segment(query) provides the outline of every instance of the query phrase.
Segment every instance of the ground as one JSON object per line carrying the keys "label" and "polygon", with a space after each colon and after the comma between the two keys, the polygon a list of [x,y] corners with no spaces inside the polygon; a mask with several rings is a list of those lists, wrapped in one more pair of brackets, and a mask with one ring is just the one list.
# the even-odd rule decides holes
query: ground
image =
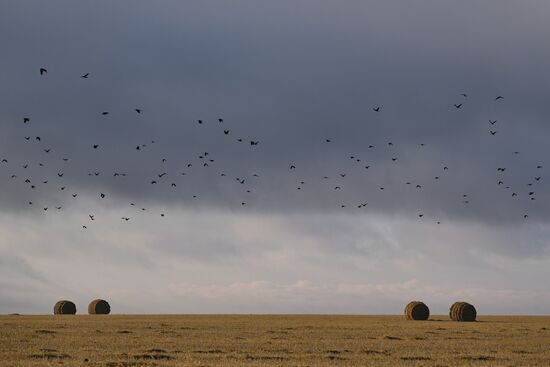
{"label": "ground", "polygon": [[91,366],[118,367],[141,366],[268,366],[273,365],[296,366],[501,366],[550,366],[550,317],[528,317],[496,316],[480,317],[477,323],[450,322],[447,316],[432,316],[429,321],[406,321],[403,316],[257,315],[162,315],[154,316],[84,315],[30,316],[10,315],[0,317],[0,366]]}

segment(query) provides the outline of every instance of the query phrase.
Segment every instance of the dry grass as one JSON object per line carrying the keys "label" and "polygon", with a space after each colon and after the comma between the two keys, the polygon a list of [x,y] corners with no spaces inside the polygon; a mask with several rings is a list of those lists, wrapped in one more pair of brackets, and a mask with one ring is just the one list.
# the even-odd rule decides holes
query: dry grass
{"label": "dry grass", "polygon": [[2,366],[94,366],[117,367],[144,366],[268,366],[273,365],[296,366],[462,366],[524,366],[547,365],[550,360],[550,317],[480,317],[476,323],[458,323],[450,321],[447,316],[432,316],[430,321],[407,322],[403,316],[107,316],[89,315],[27,316],[0,316],[0,360]]}

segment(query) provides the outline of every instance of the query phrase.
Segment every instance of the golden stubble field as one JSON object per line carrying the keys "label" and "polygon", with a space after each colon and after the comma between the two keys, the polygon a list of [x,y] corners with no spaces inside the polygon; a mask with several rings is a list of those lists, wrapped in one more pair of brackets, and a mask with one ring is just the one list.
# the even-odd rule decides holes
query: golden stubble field
{"label": "golden stubble field", "polygon": [[430,321],[406,321],[403,316],[260,315],[165,315],[151,316],[95,315],[19,316],[0,316],[0,366],[94,366],[117,367],[142,366],[335,366],[550,366],[550,317],[480,317],[477,323],[461,323],[449,321],[448,316],[432,316]]}

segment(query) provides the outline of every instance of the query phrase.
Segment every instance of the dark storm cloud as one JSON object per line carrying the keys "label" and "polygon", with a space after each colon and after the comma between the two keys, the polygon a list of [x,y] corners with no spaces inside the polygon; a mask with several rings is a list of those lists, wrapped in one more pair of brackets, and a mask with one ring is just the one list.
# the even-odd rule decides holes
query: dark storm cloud
{"label": "dark storm cloud", "polygon": [[[368,202],[367,210],[411,215],[422,213],[431,221],[455,217],[489,222],[522,221],[526,212],[534,221],[548,220],[547,149],[550,82],[547,63],[550,53],[547,43],[549,5],[533,2],[523,5],[502,1],[462,4],[385,2],[347,2],[302,2],[183,2],[96,2],[88,4],[69,2],[2,2],[0,15],[1,55],[0,115],[2,130],[0,157],[9,161],[0,165],[3,208],[29,210],[28,200],[36,206],[71,205],[70,194],[107,195],[105,206],[127,203],[241,208],[266,211],[307,210],[357,210],[357,204]],[[32,191],[24,181],[27,177],[38,187]],[[47,67],[48,74],[40,78],[38,68]],[[114,172],[127,173],[128,177],[113,177]],[[249,146],[249,140],[259,140],[259,146]],[[22,124],[23,116],[31,117],[31,123]],[[536,200],[530,200],[528,192],[534,191]],[[78,76],[90,72],[88,81]],[[139,116],[133,108],[144,109]],[[496,168],[507,167],[501,175]],[[137,152],[136,145],[147,144]],[[234,177],[246,180],[240,185]]]}

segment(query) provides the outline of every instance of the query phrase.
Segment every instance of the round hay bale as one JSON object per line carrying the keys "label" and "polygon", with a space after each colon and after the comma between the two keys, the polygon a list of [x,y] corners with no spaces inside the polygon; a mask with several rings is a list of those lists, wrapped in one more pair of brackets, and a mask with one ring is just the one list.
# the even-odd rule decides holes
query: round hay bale
{"label": "round hay bale", "polygon": [[466,302],[455,302],[451,307],[449,312],[449,316],[453,321],[468,322],[476,321],[477,312],[474,306]]}
{"label": "round hay bale", "polygon": [[108,302],[104,300],[100,299],[96,299],[91,302],[88,307],[88,313],[92,315],[93,314],[109,314],[111,310]]}
{"label": "round hay bale", "polygon": [[405,316],[407,320],[428,320],[430,314],[429,309],[426,304],[420,301],[410,301],[406,306],[404,312]]}
{"label": "round hay bale", "polygon": [[66,315],[72,315],[76,314],[76,306],[73,302],[66,300],[59,300],[54,306],[54,314],[59,315],[65,314]]}

